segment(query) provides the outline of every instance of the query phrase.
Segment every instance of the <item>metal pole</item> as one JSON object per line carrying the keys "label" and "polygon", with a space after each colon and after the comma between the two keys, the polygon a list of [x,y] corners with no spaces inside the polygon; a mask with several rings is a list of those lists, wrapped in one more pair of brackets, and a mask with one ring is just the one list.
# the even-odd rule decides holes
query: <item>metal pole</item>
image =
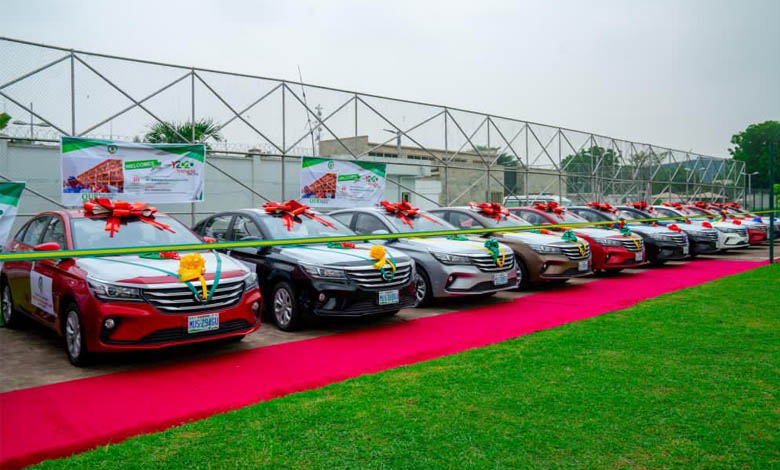
{"label": "metal pole", "polygon": [[774,243],[775,239],[774,224],[775,219],[774,208],[774,153],[773,142],[769,142],[769,193],[770,197],[769,204],[770,215],[769,234],[769,262],[770,264],[774,263]]}
{"label": "metal pole", "polygon": [[284,201],[285,199],[285,165],[286,143],[286,111],[285,107],[286,95],[286,84],[287,83],[283,82],[281,97],[282,131],[282,144],[281,167],[281,200]]}
{"label": "metal pole", "polygon": [[[191,120],[190,124],[191,128],[191,143],[195,144],[195,78],[194,69],[191,72]],[[195,226],[195,214],[196,210],[194,201],[190,205],[191,226]]]}
{"label": "metal pole", "polygon": [[448,112],[445,107],[444,118],[444,142],[445,146],[444,175],[444,202],[445,206],[449,206],[448,174],[449,162],[448,139]]}
{"label": "metal pole", "polygon": [[71,51],[70,60],[70,68],[71,108],[71,136],[76,136],[75,113],[75,64],[73,51]]}
{"label": "metal pole", "polygon": [[[486,183],[486,195],[485,202],[491,202],[490,185],[491,187],[490,180],[490,162],[485,162],[487,174]],[[488,117],[487,128],[486,126],[487,134],[487,148],[488,154],[491,150],[490,135],[490,129],[491,121]]]}
{"label": "metal pole", "polygon": [[30,105],[30,137],[33,142],[34,140],[34,119],[33,102],[31,102]]}

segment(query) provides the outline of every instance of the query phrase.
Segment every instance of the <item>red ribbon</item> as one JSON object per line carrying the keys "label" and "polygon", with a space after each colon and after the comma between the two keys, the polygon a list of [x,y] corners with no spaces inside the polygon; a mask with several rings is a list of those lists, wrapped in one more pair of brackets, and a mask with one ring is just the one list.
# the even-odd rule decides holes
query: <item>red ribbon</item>
{"label": "red ribbon", "polygon": [[508,209],[499,203],[493,202],[491,203],[483,203],[479,204],[471,203],[470,206],[473,209],[477,209],[483,214],[500,222],[502,217],[511,218],[520,220],[520,218],[511,213]]}
{"label": "red ribbon", "polygon": [[679,210],[683,211],[684,209],[683,205],[681,203],[677,202],[673,203],[666,202],[662,204],[667,207],[672,207],[678,210]]}
{"label": "red ribbon", "polygon": [[403,201],[396,203],[392,203],[388,201],[381,201],[380,204],[387,212],[398,217],[411,228],[413,228],[412,218],[419,216],[427,220],[440,224],[440,222],[433,218],[425,214],[419,212],[419,208],[411,206],[407,201]]}
{"label": "red ribbon", "polygon": [[679,233],[682,232],[682,229],[675,224],[670,224],[670,225],[666,227],[670,230],[675,231]]}
{"label": "red ribbon", "polygon": [[706,221],[702,223],[702,227],[709,228],[713,228],[712,224],[709,222]]}
{"label": "red ribbon", "polygon": [[711,206],[707,203],[702,201],[696,201],[695,203],[694,201],[694,206],[700,209],[704,209],[705,210],[709,208]]}
{"label": "red ribbon", "polygon": [[331,222],[319,217],[311,210],[309,206],[304,205],[295,200],[290,200],[282,204],[275,202],[266,202],[263,206],[266,212],[273,215],[281,215],[284,226],[290,231],[294,225],[296,217],[305,216],[336,230],[336,226]]}
{"label": "red ribbon", "polygon": [[111,237],[118,232],[123,219],[131,219],[136,218],[159,229],[163,229],[175,234],[175,231],[168,225],[154,220],[154,215],[157,209],[142,202],[131,203],[124,201],[115,201],[105,198],[99,198],[85,201],[83,206],[85,215],[96,217],[104,217],[107,219],[104,231],[109,231]]}
{"label": "red ribbon", "polygon": [[736,225],[741,225],[741,221],[737,219],[732,219],[732,223]]}
{"label": "red ribbon", "polygon": [[545,203],[539,202],[535,202],[534,207],[538,210],[555,213],[562,221],[564,219],[563,215],[564,209],[559,206],[557,202],[553,201],[549,201]]}
{"label": "red ribbon", "polygon": [[649,205],[647,201],[638,201],[634,202],[629,202],[628,204],[633,207],[639,210],[645,211],[649,213],[655,212],[655,211],[653,207]]}
{"label": "red ribbon", "polygon": [[616,208],[608,203],[603,203],[596,201],[591,202],[586,205],[600,211],[613,213],[618,212]]}

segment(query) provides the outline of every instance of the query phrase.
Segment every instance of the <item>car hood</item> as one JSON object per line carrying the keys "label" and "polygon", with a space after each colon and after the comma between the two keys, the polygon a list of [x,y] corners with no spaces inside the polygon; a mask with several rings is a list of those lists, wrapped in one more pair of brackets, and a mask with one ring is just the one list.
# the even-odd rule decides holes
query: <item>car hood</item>
{"label": "car hood", "polygon": [[[319,266],[350,265],[372,263],[377,262],[369,256],[369,251],[374,244],[360,243],[355,245],[355,248],[330,248],[325,245],[313,245],[307,246],[285,247],[281,248],[281,253],[285,256],[289,257],[297,262],[308,264],[314,264]],[[398,262],[405,262],[411,260],[407,255],[396,249],[385,247],[387,253],[391,256]]]}
{"label": "car hood", "polygon": [[581,233],[584,235],[595,238],[605,238],[609,237],[620,236],[621,234],[620,232],[613,230],[602,229],[594,228],[577,228],[573,230],[577,233]]}
{"label": "car hood", "polygon": [[557,235],[536,233],[529,231],[520,231],[516,232],[504,232],[500,235],[508,241],[517,241],[537,245],[549,245],[562,242],[561,237]]}
{"label": "car hood", "polygon": [[[422,249],[426,249],[429,251],[440,252],[452,254],[484,254],[485,251],[483,247],[485,239],[470,239],[466,241],[460,240],[453,240],[441,237],[433,237],[431,238],[409,238],[403,239],[404,243],[408,244],[415,248]],[[499,244],[503,250],[509,250],[509,248],[502,244]]]}
{"label": "car hood", "polygon": [[[655,226],[639,224],[627,224],[627,227],[633,231],[639,233],[643,233],[648,235],[659,234],[676,234],[677,232],[662,226]],[[677,224],[679,226],[681,225]]]}
{"label": "car hood", "polygon": [[[76,266],[86,271],[88,276],[100,281],[136,284],[162,284],[176,282],[169,273],[178,273],[180,260],[170,259],[146,259],[136,255],[96,258],[77,258]],[[242,276],[250,272],[242,263],[224,254],[220,254],[221,265],[220,274],[222,278]],[[211,252],[200,252],[205,262],[205,279],[212,279],[216,273],[217,265],[216,255]],[[188,253],[181,253],[180,256],[184,256]]]}

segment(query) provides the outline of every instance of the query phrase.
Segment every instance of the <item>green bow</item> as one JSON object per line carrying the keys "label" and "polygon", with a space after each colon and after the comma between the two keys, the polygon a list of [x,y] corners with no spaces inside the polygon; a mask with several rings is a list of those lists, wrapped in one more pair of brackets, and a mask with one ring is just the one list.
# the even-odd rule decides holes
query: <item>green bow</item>
{"label": "green bow", "polygon": [[470,240],[466,237],[461,235],[455,234],[450,234],[452,235],[447,235],[446,238],[450,240],[462,241],[466,241]]}
{"label": "green bow", "polygon": [[623,227],[619,229],[619,232],[623,235],[627,236],[631,236],[632,232],[631,231],[628,227]]}
{"label": "green bow", "polygon": [[562,238],[563,241],[572,242],[578,242],[578,241],[577,237],[573,231],[569,230],[568,230],[563,233]]}
{"label": "green bow", "polygon": [[498,240],[494,238],[490,238],[485,241],[484,246],[491,254],[494,260],[494,262],[498,263],[498,259],[500,255],[500,252]]}

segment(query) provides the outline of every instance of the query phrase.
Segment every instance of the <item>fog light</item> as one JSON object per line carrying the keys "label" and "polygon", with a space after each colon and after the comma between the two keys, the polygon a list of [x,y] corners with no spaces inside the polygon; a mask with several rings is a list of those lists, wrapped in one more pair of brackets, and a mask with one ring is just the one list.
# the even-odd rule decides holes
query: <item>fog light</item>
{"label": "fog light", "polygon": [[612,254],[608,253],[607,252],[606,257],[607,260],[610,259],[611,255]]}
{"label": "fog light", "polygon": [[258,302],[253,302],[251,305],[251,311],[256,314],[259,311],[260,307],[260,303]]}
{"label": "fog light", "polygon": [[326,297],[324,293],[320,293],[318,297],[318,301],[320,302],[324,302],[326,299]]}
{"label": "fog light", "polygon": [[114,319],[110,318],[109,318],[104,321],[104,327],[107,329],[112,329],[115,327],[115,323]]}

